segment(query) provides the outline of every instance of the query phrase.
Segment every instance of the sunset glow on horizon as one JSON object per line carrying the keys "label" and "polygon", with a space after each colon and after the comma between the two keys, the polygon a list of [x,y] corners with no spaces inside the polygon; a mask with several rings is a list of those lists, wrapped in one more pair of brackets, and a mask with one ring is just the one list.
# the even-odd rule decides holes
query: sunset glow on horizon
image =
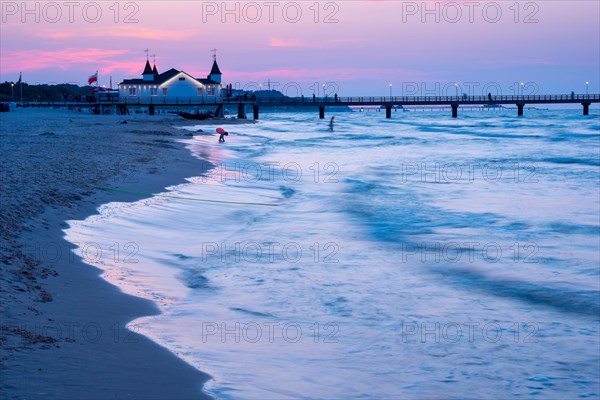
{"label": "sunset glow on horizon", "polygon": [[292,85],[308,95],[324,84],[334,83],[341,95],[387,95],[391,82],[396,95],[404,95],[408,87],[418,87],[419,94],[441,93],[456,82],[464,93],[479,94],[491,86],[504,94],[514,94],[516,82],[526,82],[530,94],[584,92],[588,80],[590,93],[599,91],[600,48],[599,5],[598,1],[554,2],[411,2],[407,1],[279,2],[196,2],[189,1],[156,2],[21,2],[3,1],[1,6],[0,81],[16,81],[21,71],[26,83],[84,83],[98,69],[100,86],[139,76],[146,60],[146,47],[161,72],[174,67],[203,78],[209,73],[213,48],[218,49],[217,57],[226,82],[237,88],[250,88],[259,84],[281,90]]}

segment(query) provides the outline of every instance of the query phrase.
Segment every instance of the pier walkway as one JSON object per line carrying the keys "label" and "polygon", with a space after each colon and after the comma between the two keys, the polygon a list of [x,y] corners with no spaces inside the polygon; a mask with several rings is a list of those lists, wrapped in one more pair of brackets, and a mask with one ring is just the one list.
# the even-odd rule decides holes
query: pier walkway
{"label": "pier walkway", "polygon": [[396,96],[381,97],[374,96],[344,97],[262,97],[251,99],[242,97],[226,98],[163,97],[137,97],[133,96],[119,99],[93,102],[78,102],[74,101],[54,102],[36,102],[24,103],[23,106],[38,107],[96,107],[100,112],[107,107],[114,107],[118,113],[125,113],[128,107],[147,107],[149,114],[153,115],[156,108],[179,106],[193,106],[214,107],[216,115],[222,115],[225,106],[238,106],[238,118],[246,118],[246,107],[252,107],[253,119],[259,119],[260,107],[284,107],[292,109],[296,107],[314,107],[318,112],[321,119],[325,118],[326,107],[339,106],[378,106],[386,109],[386,118],[392,118],[392,109],[413,106],[450,106],[453,118],[458,118],[458,110],[460,106],[475,106],[492,108],[504,105],[516,105],[518,116],[522,116],[526,105],[559,104],[580,104],[583,108],[583,115],[589,115],[589,108],[592,103],[600,103],[600,94],[575,94],[571,95],[527,95],[481,96]]}

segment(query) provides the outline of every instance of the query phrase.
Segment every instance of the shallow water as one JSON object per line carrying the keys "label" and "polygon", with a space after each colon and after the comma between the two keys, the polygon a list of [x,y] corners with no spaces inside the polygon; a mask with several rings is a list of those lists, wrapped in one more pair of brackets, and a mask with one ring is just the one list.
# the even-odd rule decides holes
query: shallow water
{"label": "shallow water", "polygon": [[219,398],[466,398],[566,398],[599,396],[600,195],[600,125],[597,117],[580,117],[579,111],[533,111],[521,119],[507,112],[464,112],[457,121],[438,113],[404,112],[386,121],[381,113],[338,113],[334,132],[312,114],[270,114],[258,125],[234,127],[224,146],[213,137],[199,136],[187,142],[194,155],[208,161],[205,169],[190,171],[191,183],[169,188],[169,198],[157,197],[129,204],[113,203],[102,206],[99,214],[82,221],[69,221],[68,241],[99,244],[101,255],[83,245],[78,250],[90,263],[105,269],[104,278],[129,293],[154,300],[164,313],[134,321],[129,325],[214,377],[205,390]]}

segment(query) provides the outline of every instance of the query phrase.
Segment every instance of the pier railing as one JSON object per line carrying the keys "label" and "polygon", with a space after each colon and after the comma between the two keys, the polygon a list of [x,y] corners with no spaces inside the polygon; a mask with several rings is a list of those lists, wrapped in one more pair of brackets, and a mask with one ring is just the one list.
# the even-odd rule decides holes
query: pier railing
{"label": "pier railing", "polygon": [[451,96],[370,96],[348,97],[331,96],[319,97],[273,97],[237,96],[224,98],[214,97],[170,97],[154,96],[144,97],[132,96],[92,102],[67,101],[61,102],[39,102],[22,104],[27,106],[66,107],[88,107],[93,108],[95,113],[103,113],[107,107],[113,107],[120,113],[127,113],[127,107],[148,107],[148,114],[154,114],[155,108],[163,106],[188,107],[215,107],[217,114],[222,115],[226,105],[238,106],[238,118],[246,118],[245,106],[250,105],[253,109],[254,119],[258,119],[260,106],[287,107],[313,106],[319,109],[319,117],[324,119],[326,107],[339,106],[379,106],[386,109],[386,118],[390,118],[393,107],[416,106],[450,106],[452,110],[452,117],[456,118],[459,106],[467,106],[480,105],[484,107],[493,107],[506,104],[516,105],[519,116],[523,115],[524,106],[529,104],[582,104],[584,115],[589,115],[589,108],[591,104],[600,102],[600,94],[571,94],[556,95],[503,95],[471,96],[467,95]]}
{"label": "pier railing", "polygon": [[484,104],[495,103],[499,104],[528,103],[564,103],[588,101],[600,101],[600,94],[566,94],[564,95],[525,95],[471,96],[375,96],[341,97],[332,96],[318,97],[264,97],[258,98],[253,102],[263,105],[288,105],[297,104],[314,105],[324,104],[333,105],[337,104],[342,105],[374,105],[397,104],[415,105],[432,104],[450,104],[454,103],[465,104]]}
{"label": "pier railing", "polygon": [[345,97],[328,96],[322,97],[260,97],[256,98],[240,96],[226,98],[210,97],[206,98],[196,97],[128,96],[119,99],[91,102],[85,101],[27,102],[23,105],[36,106],[87,106],[97,104],[108,105],[112,104],[149,106],[147,105],[179,105],[184,106],[232,104],[252,104],[269,106],[320,105],[420,105],[480,104],[559,103],[600,102],[600,94],[565,94],[561,95],[528,95],[454,96],[367,96]]}

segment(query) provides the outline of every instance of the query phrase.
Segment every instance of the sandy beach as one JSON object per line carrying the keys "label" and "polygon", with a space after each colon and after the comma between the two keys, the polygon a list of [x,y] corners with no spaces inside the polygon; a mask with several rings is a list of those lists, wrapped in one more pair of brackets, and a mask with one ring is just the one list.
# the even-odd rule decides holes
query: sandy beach
{"label": "sandy beach", "polygon": [[58,109],[19,109],[1,115],[1,178],[2,192],[0,221],[2,241],[0,332],[0,397],[4,399],[38,398],[53,399],[100,399],[115,398],[148,399],[153,398],[190,399],[207,398],[201,392],[203,383],[210,377],[193,368],[162,347],[126,328],[128,322],[140,316],[156,314],[158,310],[151,302],[127,295],[100,278],[101,271],[85,263],[73,254],[71,245],[62,238],[66,220],[84,218],[95,213],[99,205],[114,201],[128,202],[138,200],[139,195],[97,189],[105,187],[155,193],[167,186],[185,182],[185,178],[201,173],[208,165],[195,159],[178,139],[189,138],[192,134],[172,126],[196,125],[196,121],[186,121],[176,116],[158,116],[134,115],[126,117],[128,124],[118,124],[124,117],[100,116]]}

